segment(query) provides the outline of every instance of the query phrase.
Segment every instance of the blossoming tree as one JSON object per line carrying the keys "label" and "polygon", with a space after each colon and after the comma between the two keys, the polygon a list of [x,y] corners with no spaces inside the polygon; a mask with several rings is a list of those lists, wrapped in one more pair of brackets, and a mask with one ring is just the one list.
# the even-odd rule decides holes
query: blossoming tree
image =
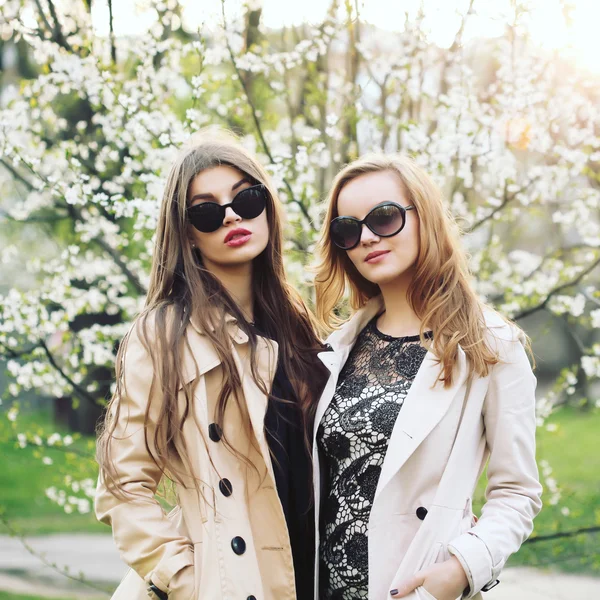
{"label": "blossoming tree", "polygon": [[[410,154],[438,180],[464,232],[479,293],[508,317],[519,320],[541,311],[567,319],[580,351],[539,399],[540,424],[564,395],[587,395],[588,380],[600,376],[600,345],[593,345],[589,332],[600,326],[600,302],[594,286],[600,261],[599,209],[600,128],[600,81],[538,48],[527,39],[525,2],[515,0],[503,37],[462,43],[465,25],[477,9],[477,0],[471,0],[449,48],[436,47],[424,33],[424,14],[409,15],[393,34],[362,23],[353,3],[332,0],[322,23],[270,31],[261,25],[261,9],[255,2],[236,17],[224,9],[221,21],[195,31],[185,30],[179,3],[169,0],[144,2],[157,18],[147,35],[136,39],[114,36],[111,9],[109,37],[95,35],[90,0],[7,0],[0,6],[2,39],[24,44],[38,69],[37,74],[3,90],[0,111],[0,179],[3,223],[15,228],[36,221],[41,235],[56,242],[48,255],[35,254],[25,266],[36,284],[24,288],[14,287],[0,298],[0,354],[6,359],[11,380],[4,398],[19,444],[64,445],[71,441],[57,434],[45,440],[19,425],[19,397],[27,389],[51,398],[66,398],[96,418],[111,391],[115,346],[143,304],[159,204],[169,161],[175,149],[197,129],[215,123],[235,129],[262,157],[280,191],[288,219],[287,265],[298,286],[310,297],[310,275],[306,270],[321,222],[323,197],[333,174],[349,160],[368,150],[397,150]],[[53,488],[48,494],[68,510],[88,511],[93,485],[70,474],[63,489]],[[2,249],[3,262],[15,261],[29,252],[18,240]],[[552,504],[560,499],[548,465],[543,465]]]}

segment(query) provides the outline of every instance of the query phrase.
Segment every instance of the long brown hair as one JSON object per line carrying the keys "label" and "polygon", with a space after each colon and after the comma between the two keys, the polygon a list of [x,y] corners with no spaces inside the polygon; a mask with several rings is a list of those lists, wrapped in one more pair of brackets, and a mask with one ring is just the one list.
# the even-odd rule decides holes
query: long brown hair
{"label": "long brown hair", "polygon": [[486,344],[483,305],[471,285],[467,257],[460,244],[458,228],[449,210],[444,204],[441,192],[428,175],[410,158],[395,154],[371,154],[363,157],[346,166],[335,178],[327,202],[327,211],[318,247],[320,258],[315,277],[317,316],[323,325],[330,328],[341,323],[334,311],[348,288],[351,308],[356,311],[370,299],[380,294],[379,287],[362,276],[344,251],[333,244],[329,235],[329,224],[338,214],[337,206],[339,195],[344,186],[361,175],[383,171],[395,173],[401,181],[410,204],[414,205],[419,218],[420,244],[414,277],[408,295],[408,302],[421,321],[421,338],[425,344],[424,331],[433,331],[433,350],[441,366],[440,380],[447,388],[453,382],[453,369],[457,359],[459,345],[464,350],[473,373],[486,377],[491,366],[498,362],[497,354]]}
{"label": "long brown hair", "polygon": [[[230,332],[227,321],[232,317],[249,338],[251,374],[260,390],[270,397],[266,384],[257,374],[257,335],[236,303],[217,279],[203,266],[202,255],[190,245],[186,215],[190,183],[200,171],[223,165],[234,167],[255,182],[263,184],[268,190],[267,214],[269,241],[265,250],[254,259],[252,288],[255,314],[260,314],[262,331],[278,341],[282,366],[292,386],[308,432],[315,403],[315,387],[308,384],[315,379],[315,351],[322,348],[316,336],[312,317],[299,296],[287,282],[282,259],[283,233],[280,201],[267,173],[254,156],[244,148],[232,133],[221,130],[209,129],[196,134],[181,151],[172,166],[167,179],[158,221],[150,281],[145,307],[134,325],[153,362],[154,380],[160,382],[160,405],[152,443],[147,439],[149,428],[145,427],[146,449],[163,474],[181,483],[178,473],[181,464],[187,474],[192,471],[181,431],[183,424],[190,414],[195,383],[191,387],[184,384],[185,409],[181,414],[178,409],[178,389],[184,381],[181,360],[182,351],[187,342],[185,332],[191,321],[210,339],[221,361],[223,384],[217,403],[216,422],[222,429],[226,406],[231,400],[237,403],[245,428],[250,432],[251,426],[241,387],[242,383],[231,350]],[[100,431],[97,455],[107,481],[116,492],[122,491],[110,458],[110,444],[119,416],[119,399],[123,392],[123,364],[127,343],[126,337],[121,344],[116,359],[116,388]],[[148,426],[152,398],[151,391],[144,424]],[[223,433],[222,440],[232,452],[240,456]]]}

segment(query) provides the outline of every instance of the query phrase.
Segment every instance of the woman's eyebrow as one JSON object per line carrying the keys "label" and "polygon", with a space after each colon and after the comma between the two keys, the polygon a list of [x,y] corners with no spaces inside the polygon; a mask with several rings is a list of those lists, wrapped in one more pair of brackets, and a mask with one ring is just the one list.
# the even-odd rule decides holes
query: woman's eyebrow
{"label": "woman's eyebrow", "polygon": [[[216,197],[211,193],[204,193],[200,194],[195,194],[189,201],[192,202],[197,199],[213,199]],[[238,188],[245,183],[251,183],[247,178],[243,178],[232,186],[232,191],[234,191]]]}
{"label": "woman's eyebrow", "polygon": [[252,183],[247,179],[249,178],[243,178],[231,187],[232,191],[234,191],[238,188],[245,183]]}

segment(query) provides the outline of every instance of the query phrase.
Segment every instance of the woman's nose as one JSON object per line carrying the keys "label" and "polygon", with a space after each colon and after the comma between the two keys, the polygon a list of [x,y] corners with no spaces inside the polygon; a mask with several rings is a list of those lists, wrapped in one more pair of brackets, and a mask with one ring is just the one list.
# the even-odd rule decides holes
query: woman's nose
{"label": "woman's nose", "polygon": [[227,225],[233,223],[241,221],[242,219],[239,215],[238,216],[232,208],[233,207],[227,207],[226,210],[225,217],[223,221],[223,225]]}
{"label": "woman's nose", "polygon": [[375,242],[379,241],[380,237],[375,234],[368,228],[366,224],[363,224],[362,227],[360,242],[363,245],[368,245]]}

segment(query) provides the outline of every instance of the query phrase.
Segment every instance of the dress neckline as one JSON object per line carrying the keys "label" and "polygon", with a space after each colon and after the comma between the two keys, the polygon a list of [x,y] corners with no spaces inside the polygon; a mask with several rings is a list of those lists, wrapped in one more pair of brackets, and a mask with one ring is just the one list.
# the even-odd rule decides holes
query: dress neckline
{"label": "dress neckline", "polygon": [[[370,322],[368,326],[371,331],[378,337],[383,340],[391,342],[393,341],[397,342],[399,341],[403,343],[417,342],[421,339],[419,334],[407,336],[394,336],[384,333],[380,331],[377,325],[377,319],[384,313],[380,313],[373,318]],[[424,334],[425,339],[433,339],[433,331],[426,331]]]}

